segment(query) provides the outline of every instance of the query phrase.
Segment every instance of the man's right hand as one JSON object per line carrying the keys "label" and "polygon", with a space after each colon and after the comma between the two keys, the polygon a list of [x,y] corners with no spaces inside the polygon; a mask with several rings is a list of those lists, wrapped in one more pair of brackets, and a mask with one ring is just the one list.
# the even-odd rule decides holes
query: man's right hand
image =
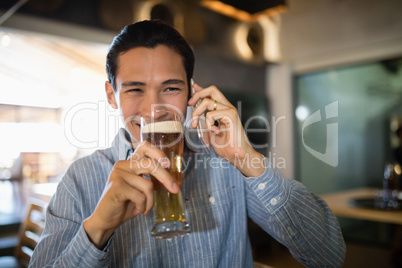
{"label": "man's right hand", "polygon": [[172,193],[178,193],[180,190],[174,179],[165,168],[170,166],[169,160],[163,152],[155,147],[151,146],[149,142],[143,142],[137,148],[135,152],[129,159],[116,162],[110,175],[101,197],[92,215],[83,222],[84,228],[90,240],[97,248],[102,249],[106,244],[109,238],[118,226],[140,214],[148,215],[154,204],[153,195],[153,184],[150,180],[143,177],[143,175],[148,176],[151,174],[157,179]]}

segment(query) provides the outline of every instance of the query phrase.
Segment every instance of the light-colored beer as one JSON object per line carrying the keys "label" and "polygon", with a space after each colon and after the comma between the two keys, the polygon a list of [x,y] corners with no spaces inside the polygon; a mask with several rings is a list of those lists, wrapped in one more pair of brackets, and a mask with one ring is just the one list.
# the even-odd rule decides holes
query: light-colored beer
{"label": "light-colored beer", "polygon": [[[168,170],[180,188],[183,177],[182,165],[183,143],[183,132],[180,122],[174,121],[167,121],[148,124],[142,129],[143,140],[146,140],[161,149],[169,159],[171,164]],[[188,226],[185,217],[182,201],[182,193],[174,194],[170,193],[155,177],[151,175],[151,179],[154,185],[154,205],[155,225],[161,224],[167,222],[183,222],[184,225]],[[172,233],[171,236],[181,236],[177,233]],[[165,238],[169,236],[169,234],[165,234]],[[183,235],[188,232],[183,232]]]}

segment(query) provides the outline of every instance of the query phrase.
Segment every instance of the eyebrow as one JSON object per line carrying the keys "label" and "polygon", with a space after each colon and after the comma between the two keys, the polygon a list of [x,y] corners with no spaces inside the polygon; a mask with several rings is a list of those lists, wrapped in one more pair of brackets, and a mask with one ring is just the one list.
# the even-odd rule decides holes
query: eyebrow
{"label": "eyebrow", "polygon": [[135,81],[128,81],[123,83],[122,82],[122,87],[127,87],[140,86],[144,86],[145,84],[146,83]]}
{"label": "eyebrow", "polygon": [[182,80],[178,79],[169,79],[165,81],[161,84],[163,85],[174,84],[184,84],[186,83]]}
{"label": "eyebrow", "polygon": [[[145,86],[145,83],[137,81],[129,81],[122,83],[122,87],[126,87],[141,86]],[[183,80],[179,79],[169,79],[162,82],[162,85],[179,84],[185,85],[184,84],[186,83]]]}

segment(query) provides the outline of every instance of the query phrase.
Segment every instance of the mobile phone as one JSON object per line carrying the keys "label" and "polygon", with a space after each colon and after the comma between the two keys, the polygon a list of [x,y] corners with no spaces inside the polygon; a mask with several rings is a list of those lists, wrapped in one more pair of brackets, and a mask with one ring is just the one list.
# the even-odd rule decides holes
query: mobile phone
{"label": "mobile phone", "polygon": [[[201,141],[203,145],[203,149],[207,152],[211,151],[210,150],[209,138],[207,133],[205,132],[207,131],[206,124],[206,117],[204,112],[203,114],[199,116],[199,119],[197,127],[197,132],[199,140]],[[191,95],[193,96],[195,92],[194,85],[194,81],[192,77],[191,82]],[[197,108],[200,104],[202,101],[202,99],[199,99],[194,106],[194,108]]]}

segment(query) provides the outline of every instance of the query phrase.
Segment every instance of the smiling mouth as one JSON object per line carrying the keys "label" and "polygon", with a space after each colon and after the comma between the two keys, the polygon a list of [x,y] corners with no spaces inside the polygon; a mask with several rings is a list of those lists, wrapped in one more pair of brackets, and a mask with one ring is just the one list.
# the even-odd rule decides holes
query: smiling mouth
{"label": "smiling mouth", "polygon": [[141,126],[140,122],[136,121],[130,121],[125,125],[130,129],[132,130],[130,131],[141,131]]}
{"label": "smiling mouth", "polygon": [[139,122],[131,121],[130,124],[132,127],[136,127],[141,128],[141,124]]}
{"label": "smiling mouth", "polygon": [[131,125],[132,127],[139,126],[137,127],[141,128],[141,121],[139,116],[138,115],[134,115],[129,117],[124,120],[127,122],[126,125]]}

